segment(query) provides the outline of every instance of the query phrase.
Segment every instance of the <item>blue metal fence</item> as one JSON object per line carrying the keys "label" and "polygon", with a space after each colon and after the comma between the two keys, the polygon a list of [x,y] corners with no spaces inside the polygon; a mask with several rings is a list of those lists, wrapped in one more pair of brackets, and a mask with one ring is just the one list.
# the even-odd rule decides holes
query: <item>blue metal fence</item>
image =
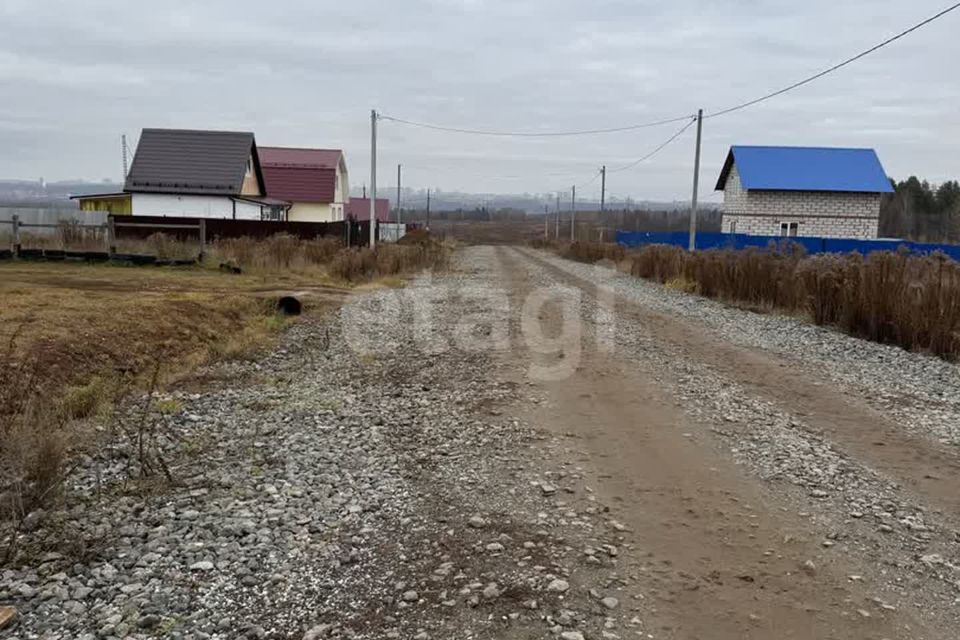
{"label": "blue metal fence", "polygon": [[[709,233],[697,233],[696,246],[697,250],[716,249],[744,249],[749,247],[768,248],[771,242],[779,244],[785,240],[801,245],[810,254],[859,252],[865,255],[878,251],[897,251],[901,246],[914,254],[924,255],[940,251],[960,262],[960,245],[934,244],[919,243],[902,240],[861,240],[836,238],[804,237],[756,236],[741,234]],[[634,247],[649,244],[661,244],[677,246],[684,248],[688,246],[689,237],[687,232],[640,232],[618,231],[616,235],[617,242],[628,247]]]}

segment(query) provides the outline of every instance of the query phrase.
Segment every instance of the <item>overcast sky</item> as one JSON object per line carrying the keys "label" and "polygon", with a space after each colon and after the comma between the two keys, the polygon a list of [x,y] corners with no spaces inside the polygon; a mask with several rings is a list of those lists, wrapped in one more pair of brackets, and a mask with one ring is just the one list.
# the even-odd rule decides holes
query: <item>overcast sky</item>
{"label": "overcast sky", "polygon": [[[372,2],[361,0],[248,0],[181,2],[0,0],[0,178],[121,178],[120,133],[137,139],[142,126],[254,130],[258,144],[343,147],[354,186],[369,180],[369,109],[407,119],[461,127],[531,131],[610,127],[722,108],[788,84],[865,48],[945,7],[947,0],[890,1],[886,0],[688,0],[674,3],[646,0],[415,0]],[[814,84],[751,109],[705,122],[702,180],[710,193],[729,144],[875,146],[889,175],[900,179],[914,173],[935,181],[960,178],[960,81],[960,10],[880,52]],[[408,186],[509,193],[542,193],[580,184],[584,197],[595,196],[600,182],[585,185],[602,163],[612,167],[636,160],[675,132],[678,126],[560,140],[486,138],[427,131],[381,121],[380,184],[394,185],[397,162],[403,162]],[[609,174],[609,194],[650,199],[689,199],[694,145],[693,127],[659,155],[631,170]]]}

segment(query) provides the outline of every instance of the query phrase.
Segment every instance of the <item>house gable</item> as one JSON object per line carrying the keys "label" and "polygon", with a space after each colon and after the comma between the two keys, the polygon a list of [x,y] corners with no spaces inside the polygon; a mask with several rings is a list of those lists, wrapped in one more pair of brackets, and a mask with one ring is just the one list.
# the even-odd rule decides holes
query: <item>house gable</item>
{"label": "house gable", "polygon": [[255,146],[251,151],[244,168],[244,175],[240,195],[251,197],[260,197],[265,194],[264,183],[262,172],[257,156]]}
{"label": "house gable", "polygon": [[346,165],[341,150],[300,148],[270,147],[259,148],[263,169],[267,196],[295,202],[326,204],[342,203],[343,199],[349,188],[346,178]]}

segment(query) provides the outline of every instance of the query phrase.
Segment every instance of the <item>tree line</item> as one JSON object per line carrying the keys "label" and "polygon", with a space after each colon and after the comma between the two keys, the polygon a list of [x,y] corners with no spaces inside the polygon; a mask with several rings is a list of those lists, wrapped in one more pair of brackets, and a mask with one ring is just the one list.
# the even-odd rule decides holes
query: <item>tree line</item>
{"label": "tree line", "polygon": [[923,242],[937,242],[960,243],[960,183],[954,180],[935,185],[911,175],[908,179],[898,182],[891,180],[894,193],[884,195],[881,205],[880,220],[880,237],[886,237],[908,239]]}

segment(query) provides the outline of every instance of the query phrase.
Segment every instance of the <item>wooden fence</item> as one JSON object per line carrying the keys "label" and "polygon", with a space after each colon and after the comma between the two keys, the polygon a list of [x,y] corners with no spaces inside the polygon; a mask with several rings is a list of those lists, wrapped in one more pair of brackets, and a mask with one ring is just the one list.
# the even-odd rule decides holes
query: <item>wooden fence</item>
{"label": "wooden fence", "polygon": [[[197,239],[199,225],[205,225],[205,242],[221,239],[247,237],[260,239],[279,234],[287,234],[303,239],[312,239],[326,237],[339,238],[345,245],[366,246],[369,242],[369,222],[348,221],[326,222],[293,222],[174,217],[158,216],[111,216],[110,220],[115,225],[120,238],[131,238],[142,239],[160,231],[173,236],[180,240]],[[172,229],[171,233],[162,228],[170,229],[174,225],[183,225],[184,229]]]}
{"label": "wooden fence", "polygon": [[328,223],[306,222],[287,222],[153,216],[110,215],[105,224],[72,223],[69,228],[80,230],[105,231],[103,251],[74,252],[55,249],[34,249],[23,246],[23,232],[30,229],[56,230],[68,228],[62,224],[26,223],[14,214],[10,220],[0,220],[0,225],[9,225],[11,232],[10,250],[0,249],[0,257],[7,255],[15,257],[46,257],[57,259],[68,257],[85,257],[89,259],[109,259],[117,256],[117,240],[122,239],[144,239],[157,233],[163,233],[183,242],[197,242],[198,258],[202,260],[207,243],[220,238],[248,237],[262,239],[278,234],[287,234],[303,239],[312,239],[326,237],[340,239],[344,245],[365,246],[369,245],[369,222],[350,220]]}

